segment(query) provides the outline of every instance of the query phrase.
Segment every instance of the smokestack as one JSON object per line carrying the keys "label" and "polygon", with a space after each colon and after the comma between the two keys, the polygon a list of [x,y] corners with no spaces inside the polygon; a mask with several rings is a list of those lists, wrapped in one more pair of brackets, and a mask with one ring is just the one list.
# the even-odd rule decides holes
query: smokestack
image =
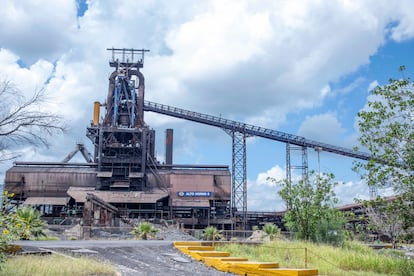
{"label": "smokestack", "polygon": [[173,129],[166,129],[165,150],[165,161],[166,165],[172,165],[173,163]]}

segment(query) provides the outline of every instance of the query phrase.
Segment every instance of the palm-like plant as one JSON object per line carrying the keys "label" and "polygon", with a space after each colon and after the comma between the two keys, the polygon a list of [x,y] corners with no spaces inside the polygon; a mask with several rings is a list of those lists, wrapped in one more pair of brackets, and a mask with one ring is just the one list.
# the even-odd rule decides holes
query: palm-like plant
{"label": "palm-like plant", "polygon": [[268,240],[272,240],[280,234],[280,232],[279,228],[275,225],[271,223],[268,223],[264,225],[263,230],[268,238],[270,239]]}
{"label": "palm-like plant", "polygon": [[210,227],[205,228],[203,232],[202,237],[205,240],[221,240],[222,236],[220,232],[217,228],[213,226],[208,226]]}
{"label": "palm-like plant", "polygon": [[29,206],[24,206],[16,209],[15,219],[15,228],[20,238],[26,240],[32,238],[30,237],[35,237],[46,236],[44,232],[45,226],[44,222],[40,219],[41,215],[39,211]]}
{"label": "palm-like plant", "polygon": [[134,235],[135,235],[135,237],[139,239],[146,240],[151,237],[154,237],[158,230],[149,223],[147,222],[141,222],[143,223],[139,223],[130,233]]}

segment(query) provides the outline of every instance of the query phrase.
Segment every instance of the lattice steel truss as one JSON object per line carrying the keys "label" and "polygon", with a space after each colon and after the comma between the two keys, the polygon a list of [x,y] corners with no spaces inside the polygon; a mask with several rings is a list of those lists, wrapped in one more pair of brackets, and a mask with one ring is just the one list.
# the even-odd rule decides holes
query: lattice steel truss
{"label": "lattice steel truss", "polygon": [[232,141],[232,185],[231,200],[232,214],[236,209],[236,220],[244,230],[247,222],[247,187],[246,144],[246,132],[231,131]]}
{"label": "lattice steel truss", "polygon": [[[292,184],[292,171],[297,170],[301,170],[302,180],[302,181],[307,182],[308,180],[308,160],[307,147],[290,145],[292,144],[286,142],[286,177],[288,182]],[[300,151],[301,155],[301,164],[292,165],[292,160],[291,156],[293,152],[297,152]]]}
{"label": "lattice steel truss", "polygon": [[[233,174],[232,197],[232,207],[239,208],[242,213],[241,221],[245,222],[247,214],[247,191],[246,168],[246,149],[245,138],[248,136],[255,136],[286,143],[292,145],[301,150],[302,156],[302,161],[300,167],[302,171],[302,176],[305,181],[308,181],[307,148],[316,148],[320,151],[330,152],[341,155],[363,160],[367,160],[371,159],[371,155],[366,153],[357,151],[307,139],[303,137],[257,126],[247,124],[223,118],[166,105],[147,101],[145,101],[143,107],[144,111],[150,111],[178,118],[221,128],[231,135],[233,139]],[[292,168],[290,154],[290,148],[287,148],[287,178],[291,180],[291,172]]]}

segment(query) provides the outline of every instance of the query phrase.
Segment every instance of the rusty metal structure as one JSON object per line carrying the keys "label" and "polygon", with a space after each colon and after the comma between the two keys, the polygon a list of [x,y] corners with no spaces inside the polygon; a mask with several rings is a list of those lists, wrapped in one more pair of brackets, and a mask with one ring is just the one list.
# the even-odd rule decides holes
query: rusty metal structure
{"label": "rusty metal structure", "polygon": [[[20,203],[37,206],[45,216],[57,216],[72,213],[83,215],[83,226],[119,226],[119,218],[156,218],[173,219],[187,227],[202,228],[208,225],[214,225],[223,229],[231,229],[233,222],[230,214],[231,190],[231,176],[228,166],[216,165],[181,165],[173,164],[173,129],[166,129],[165,151],[166,155],[165,163],[161,164],[155,156],[155,131],[145,123],[144,112],[145,78],[140,70],[144,64],[144,55],[148,50],[110,48],[110,67],[114,69],[109,78],[107,97],[105,103],[95,102],[92,123],[87,127],[86,135],[92,142],[94,151],[91,155],[83,144],[79,144],[60,162],[16,162],[6,173],[5,190],[15,193],[15,200]],[[85,159],[86,163],[69,163],[71,159],[79,151]]]}
{"label": "rusty metal structure", "polygon": [[[6,172],[5,190],[15,193],[15,200],[22,203],[39,206],[46,215],[55,215],[59,210],[70,209],[78,213],[82,211],[86,225],[110,225],[118,222],[113,215],[126,218],[140,217],[174,219],[188,227],[201,228],[212,224],[222,229],[246,229],[252,219],[247,211],[246,138],[254,136],[286,143],[286,179],[291,180],[291,171],[299,168],[302,172],[302,178],[306,181],[308,170],[307,149],[311,148],[353,158],[370,160],[369,154],[311,140],[298,136],[274,130],[144,100],[145,92],[145,78],[140,70],[144,64],[144,54],[149,50],[123,49],[110,48],[111,58],[109,64],[114,70],[110,75],[106,102],[95,102],[92,122],[85,134],[92,142],[94,149],[93,155],[89,154],[84,145],[80,144],[60,162],[18,162]],[[165,138],[165,163],[161,164],[155,156],[155,131],[145,124],[144,110],[221,128],[232,137],[232,178],[228,166],[216,165],[179,165],[173,163],[173,129],[167,129]],[[290,153],[294,151],[300,151],[302,156],[300,165],[291,164]],[[68,163],[78,151],[85,157],[86,163]],[[91,219],[92,215],[102,219]],[[105,110],[101,117],[101,109]]]}
{"label": "rusty metal structure", "polygon": [[94,119],[91,126],[87,128],[87,136],[92,142],[94,146],[94,161],[97,165],[97,190],[122,190],[141,191],[149,188],[147,170],[149,165],[156,166],[155,153],[155,132],[148,127],[144,121],[143,103],[145,90],[144,75],[138,70],[143,67],[144,53],[149,50],[123,49],[107,49],[112,51],[112,58],[109,63],[111,67],[115,69],[109,78],[108,94],[105,106],[106,112],[102,122],[99,122],[100,104],[95,103],[94,110]]}

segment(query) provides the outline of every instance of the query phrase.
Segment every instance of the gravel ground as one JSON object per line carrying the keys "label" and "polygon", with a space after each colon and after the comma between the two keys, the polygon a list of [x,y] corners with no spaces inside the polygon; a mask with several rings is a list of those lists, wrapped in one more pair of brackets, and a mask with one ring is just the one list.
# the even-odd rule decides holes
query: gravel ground
{"label": "gravel ground", "polygon": [[142,244],[143,245],[132,247],[112,248],[109,250],[101,250],[98,248],[92,248],[93,251],[99,252],[93,257],[108,261],[109,261],[116,266],[121,275],[125,276],[142,275],[193,275],[233,275],[231,274],[221,272],[206,266],[202,263],[194,260],[180,252],[171,245],[154,246]]}
{"label": "gravel ground", "polygon": [[173,246],[171,241],[151,240],[147,241],[131,240],[84,240],[70,241],[19,241],[18,243],[28,250],[33,251],[43,249],[71,256],[84,256],[112,263],[116,268],[120,275],[124,276],[143,275],[175,275],[179,276],[190,275],[210,275],[214,276],[227,275],[233,275],[235,274],[221,272],[206,266],[201,262],[194,260],[188,256],[183,254],[175,248]]}
{"label": "gravel ground", "polygon": [[175,225],[170,225],[166,223],[153,224],[159,230],[154,240],[143,241],[139,240],[134,240],[132,235],[115,235],[103,231],[99,231],[98,236],[101,238],[97,240],[69,240],[69,236],[70,238],[81,232],[78,224],[68,230],[58,233],[55,231],[47,234],[54,234],[61,239],[58,241],[48,241],[40,242],[32,241],[18,242],[29,251],[35,251],[40,249],[44,249],[71,256],[84,256],[112,263],[122,276],[149,275],[193,275],[210,275],[214,276],[227,275],[233,275],[235,274],[221,272],[206,266],[201,262],[194,260],[173,247],[172,241],[182,241],[195,240],[195,238],[183,232]]}

